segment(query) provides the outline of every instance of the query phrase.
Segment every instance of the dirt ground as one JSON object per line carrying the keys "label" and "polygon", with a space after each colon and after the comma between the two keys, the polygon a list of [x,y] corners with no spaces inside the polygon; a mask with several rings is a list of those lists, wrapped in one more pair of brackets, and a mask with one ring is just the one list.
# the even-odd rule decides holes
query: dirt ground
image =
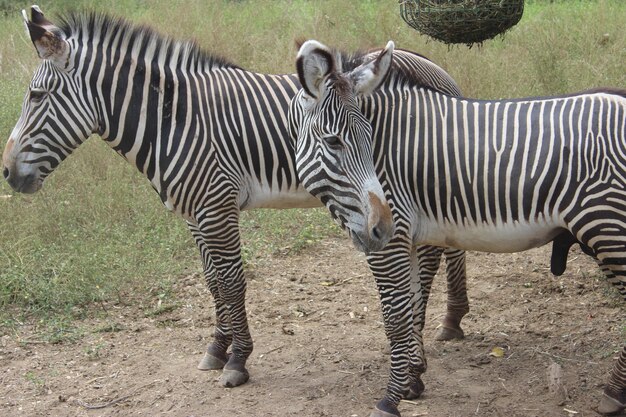
{"label": "dirt ground", "polygon": [[[179,304],[172,310],[149,318],[135,306],[111,306],[108,318],[81,322],[88,334],[75,343],[47,344],[35,339],[26,325],[18,335],[6,335],[0,339],[0,416],[22,416],[367,416],[384,391],[388,372],[388,353],[375,286],[362,255],[354,251],[347,240],[332,238],[319,243],[295,255],[276,254],[248,272],[248,312],[256,348],[248,363],[251,380],[239,388],[223,389],[217,383],[218,371],[196,371],[214,324],[212,301],[199,275],[183,277],[174,288]],[[576,417],[593,416],[609,371],[625,337],[625,311],[615,291],[606,287],[594,262],[577,251],[570,253],[568,269],[561,278],[549,274],[549,247],[513,255],[468,253],[468,286],[472,311],[464,318],[465,341],[434,342],[435,329],[445,310],[445,281],[440,273],[434,286],[425,333],[429,369],[424,378],[426,389],[422,399],[399,404],[402,416],[565,416]],[[550,392],[548,370],[559,365],[562,372],[562,388]],[[502,358],[488,355],[495,346],[505,350]]]}

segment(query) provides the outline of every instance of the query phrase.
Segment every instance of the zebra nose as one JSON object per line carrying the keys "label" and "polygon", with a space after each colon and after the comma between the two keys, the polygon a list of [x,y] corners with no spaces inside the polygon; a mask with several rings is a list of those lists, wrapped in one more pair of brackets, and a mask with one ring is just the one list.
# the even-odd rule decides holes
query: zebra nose
{"label": "zebra nose", "polygon": [[386,245],[391,238],[394,232],[394,227],[393,223],[390,218],[386,218],[382,217],[370,230],[370,240],[375,248],[381,249]]}
{"label": "zebra nose", "polygon": [[381,238],[381,232],[379,227],[378,226],[374,226],[372,229],[371,234],[376,240],[380,240]]}
{"label": "zebra nose", "polygon": [[3,174],[4,178],[8,180],[9,176],[9,169],[6,167],[4,167],[3,170]]}
{"label": "zebra nose", "polygon": [[395,229],[391,210],[387,202],[378,197],[375,193],[370,192],[369,196],[371,209],[368,220],[368,238],[371,251],[376,251],[382,249],[389,241],[391,239]]}

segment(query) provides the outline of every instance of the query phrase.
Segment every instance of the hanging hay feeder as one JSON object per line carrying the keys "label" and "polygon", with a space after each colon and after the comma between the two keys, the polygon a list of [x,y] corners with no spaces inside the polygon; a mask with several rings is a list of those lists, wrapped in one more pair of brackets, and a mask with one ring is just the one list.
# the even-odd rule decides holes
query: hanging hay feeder
{"label": "hanging hay feeder", "polygon": [[523,13],[523,0],[399,0],[402,18],[414,29],[433,38],[448,44],[465,44],[469,46],[473,44],[482,42],[503,33],[519,22]]}

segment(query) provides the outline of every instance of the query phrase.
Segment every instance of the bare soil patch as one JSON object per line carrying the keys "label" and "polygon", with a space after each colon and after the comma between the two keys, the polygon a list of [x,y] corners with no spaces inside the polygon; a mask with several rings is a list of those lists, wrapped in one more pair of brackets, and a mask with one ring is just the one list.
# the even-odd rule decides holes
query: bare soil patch
{"label": "bare soil patch", "polygon": [[[108,317],[80,322],[88,334],[75,343],[41,344],[26,324],[17,335],[4,335],[0,340],[0,416],[366,416],[385,390],[388,371],[388,353],[375,286],[363,256],[355,251],[346,239],[327,239],[296,255],[276,254],[248,272],[248,312],[256,349],[248,363],[251,380],[239,388],[223,389],[216,382],[219,373],[195,370],[213,329],[213,303],[200,275],[183,276],[174,288],[180,304],[149,317],[135,306],[110,307]],[[403,416],[447,417],[452,416],[593,416],[609,371],[624,341],[625,312],[616,292],[606,286],[595,263],[577,250],[571,253],[567,272],[559,278],[549,273],[549,247],[512,255],[468,253],[468,283],[471,311],[462,323],[467,337],[462,341],[434,342],[433,334],[445,310],[445,281],[441,273],[434,284],[425,333],[429,369],[424,378],[426,390],[421,400],[400,403]],[[549,371],[560,367],[561,387],[550,387]],[[503,348],[504,356],[500,358],[489,355],[494,347]]]}

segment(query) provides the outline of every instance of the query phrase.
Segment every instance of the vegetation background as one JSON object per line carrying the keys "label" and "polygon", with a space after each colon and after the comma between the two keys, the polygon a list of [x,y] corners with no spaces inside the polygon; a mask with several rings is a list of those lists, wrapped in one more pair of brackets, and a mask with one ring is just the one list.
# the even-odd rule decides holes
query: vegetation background
{"label": "vegetation background", "polygon": [[[391,38],[397,46],[419,52],[445,68],[457,81],[467,97],[496,98],[562,94],[599,86],[626,87],[626,3],[622,0],[576,0],[554,1],[527,0],[523,19],[505,37],[486,42],[482,47],[448,47],[418,34],[401,20],[397,2],[390,0],[342,1],[198,0],[191,1],[137,0],[45,0],[38,4],[50,19],[71,9],[100,10],[125,17],[133,22],[145,24],[178,39],[194,38],[204,49],[223,56],[245,68],[258,72],[279,73],[294,72],[295,39],[312,38],[348,51],[382,46]],[[3,180],[0,186],[0,334],[15,333],[23,322],[38,323],[42,336],[51,342],[81,337],[74,319],[87,315],[106,314],[106,304],[137,303],[148,312],[177,303],[169,288],[180,276],[201,272],[200,258],[183,221],[165,210],[146,180],[98,139],[93,137],[57,169],[39,194],[28,196],[15,194]],[[323,209],[315,210],[260,210],[244,213],[242,224],[246,268],[254,268],[269,252],[296,252],[320,239],[339,232]],[[3,146],[20,114],[21,103],[38,60],[24,28],[19,12],[27,3],[0,0],[0,135]]]}

